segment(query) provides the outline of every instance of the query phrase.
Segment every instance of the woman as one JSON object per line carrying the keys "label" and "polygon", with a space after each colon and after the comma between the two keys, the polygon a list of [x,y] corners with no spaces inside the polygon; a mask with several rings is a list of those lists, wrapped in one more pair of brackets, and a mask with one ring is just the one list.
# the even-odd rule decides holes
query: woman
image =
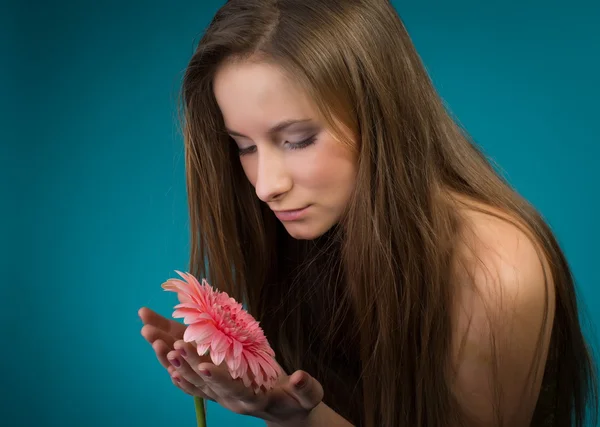
{"label": "woman", "polygon": [[552,233],[534,209],[504,182],[445,110],[397,14],[387,0],[230,0],[218,11],[189,64],[182,87],[187,176],[192,235],[191,272],[248,304],[249,311],[259,319],[284,371],[289,373],[272,392],[255,395],[181,341],[184,327],[145,308],[140,311],[146,337],[178,387],[188,393],[213,400],[234,411],[262,418],[271,426],[552,426],[583,425],[587,404],[595,404],[596,386],[592,361],[580,329],[573,280],[566,261]]}

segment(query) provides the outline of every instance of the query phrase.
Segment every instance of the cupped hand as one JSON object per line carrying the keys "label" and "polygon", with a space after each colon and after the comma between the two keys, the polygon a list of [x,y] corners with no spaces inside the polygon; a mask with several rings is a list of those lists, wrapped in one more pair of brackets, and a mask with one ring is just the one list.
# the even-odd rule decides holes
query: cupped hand
{"label": "cupped hand", "polygon": [[181,340],[187,326],[176,321],[163,316],[146,307],[143,307],[137,312],[144,325],[141,330],[142,335],[151,345],[154,350],[159,361],[167,369],[170,365],[166,355],[174,348],[174,344],[177,340]]}
{"label": "cupped hand", "polygon": [[225,363],[215,367],[208,356],[198,356],[194,343],[187,343],[182,340],[186,326],[171,319],[166,318],[145,307],[138,313],[143,322],[142,335],[152,346],[160,363],[167,369],[174,384],[187,394],[214,401],[235,413],[253,416],[276,424],[300,423],[307,418],[312,410],[321,403],[323,396],[322,385],[305,371],[297,371],[291,375],[282,375],[275,386],[267,391],[262,388],[256,394],[251,388],[244,385],[241,379],[233,379],[229,373]]}
{"label": "cupped hand", "polygon": [[[146,307],[143,307],[137,312],[144,325],[141,330],[141,334],[151,345],[161,365],[171,374],[171,379],[176,386],[180,386],[172,375],[174,367],[172,360],[169,359],[169,354],[173,360],[177,350],[181,348],[181,345],[186,326],[172,319],[167,318]],[[200,388],[193,394],[206,399],[210,399],[210,397],[202,393]],[[190,344],[186,343],[186,347],[190,353],[192,352],[196,353],[196,348]],[[203,361],[210,361],[209,357],[197,357]],[[176,348],[175,343],[180,341],[180,345]]]}
{"label": "cupped hand", "polygon": [[233,379],[229,373],[226,363],[217,366],[210,362],[207,362],[194,351],[194,346],[182,341],[176,341],[174,345],[176,350],[169,352],[168,357],[172,364],[168,369],[176,385],[190,395],[205,397],[238,414],[249,415],[271,422],[284,424],[301,421],[307,417],[313,409],[323,400],[323,390],[319,382],[303,371],[298,371],[291,375],[283,375],[274,387],[267,391],[262,387],[256,394],[251,387],[246,387],[241,379]]}

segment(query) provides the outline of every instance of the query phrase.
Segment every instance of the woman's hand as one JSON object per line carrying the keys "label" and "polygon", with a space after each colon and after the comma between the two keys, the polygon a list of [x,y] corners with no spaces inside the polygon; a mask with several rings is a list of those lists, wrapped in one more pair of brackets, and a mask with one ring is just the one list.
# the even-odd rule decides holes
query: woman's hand
{"label": "woman's hand", "polygon": [[[142,336],[150,343],[161,365],[172,374],[174,369],[172,363],[168,357],[169,353],[175,350],[174,346],[176,342],[183,339],[183,335],[186,329],[186,326],[172,319],[168,319],[146,307],[143,307],[137,312],[144,325],[141,331]],[[206,399],[210,399],[205,394],[204,396],[200,390],[195,395]],[[171,374],[171,378],[175,385],[179,385]],[[210,357],[204,357],[202,361],[210,361]],[[194,347],[193,353],[196,352]]]}
{"label": "woman's hand", "polygon": [[173,320],[164,317],[147,308],[141,308],[138,314],[143,322],[142,334],[151,344],[160,362],[168,371],[175,385],[188,394],[217,402],[224,407],[238,414],[250,415],[280,425],[301,425],[315,407],[321,403],[323,396],[323,390],[319,382],[303,371],[298,371],[289,376],[284,374],[270,391],[260,390],[256,395],[251,388],[246,387],[240,379],[232,380],[225,363],[218,366],[213,365],[208,356],[198,356],[195,345],[182,341],[186,326]]}
{"label": "woman's hand", "polygon": [[138,314],[144,325],[141,330],[142,335],[152,346],[160,363],[167,369],[171,365],[167,358],[167,354],[174,348],[174,344],[177,340],[181,340],[185,331],[186,326],[174,320],[165,318],[165,317],[143,306],[138,312]]}

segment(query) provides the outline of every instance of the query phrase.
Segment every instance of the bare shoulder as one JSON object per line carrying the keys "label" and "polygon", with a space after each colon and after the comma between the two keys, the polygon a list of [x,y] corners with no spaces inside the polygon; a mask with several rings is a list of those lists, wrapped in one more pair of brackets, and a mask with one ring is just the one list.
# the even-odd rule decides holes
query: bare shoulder
{"label": "bare shoulder", "polygon": [[457,243],[456,260],[457,272],[463,283],[472,285],[487,298],[489,303],[501,297],[511,297],[514,304],[530,304],[549,299],[547,294],[554,288],[547,259],[542,248],[526,225],[517,218],[494,208],[481,205],[475,207],[462,210],[463,225],[460,237]]}
{"label": "bare shoulder", "polygon": [[[455,391],[464,408],[477,422],[487,425],[527,425],[533,413],[539,392],[548,351],[554,310],[554,287],[544,252],[529,229],[515,217],[486,206],[474,204],[461,210],[463,226],[456,248],[456,296],[453,347],[454,365],[456,369]],[[499,416],[503,419],[502,423],[494,422]]]}

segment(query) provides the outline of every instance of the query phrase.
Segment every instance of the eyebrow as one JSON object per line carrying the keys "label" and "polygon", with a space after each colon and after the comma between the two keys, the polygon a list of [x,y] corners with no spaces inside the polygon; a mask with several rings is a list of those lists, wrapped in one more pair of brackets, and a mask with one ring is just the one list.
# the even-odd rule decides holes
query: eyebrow
{"label": "eyebrow", "polygon": [[[291,120],[286,120],[279,123],[275,125],[269,129],[268,133],[272,135],[273,134],[279,133],[292,126],[298,124],[304,124],[312,121],[309,119],[289,119]],[[248,137],[240,133],[227,128],[226,130],[231,136],[235,136],[244,138],[248,138]]]}

